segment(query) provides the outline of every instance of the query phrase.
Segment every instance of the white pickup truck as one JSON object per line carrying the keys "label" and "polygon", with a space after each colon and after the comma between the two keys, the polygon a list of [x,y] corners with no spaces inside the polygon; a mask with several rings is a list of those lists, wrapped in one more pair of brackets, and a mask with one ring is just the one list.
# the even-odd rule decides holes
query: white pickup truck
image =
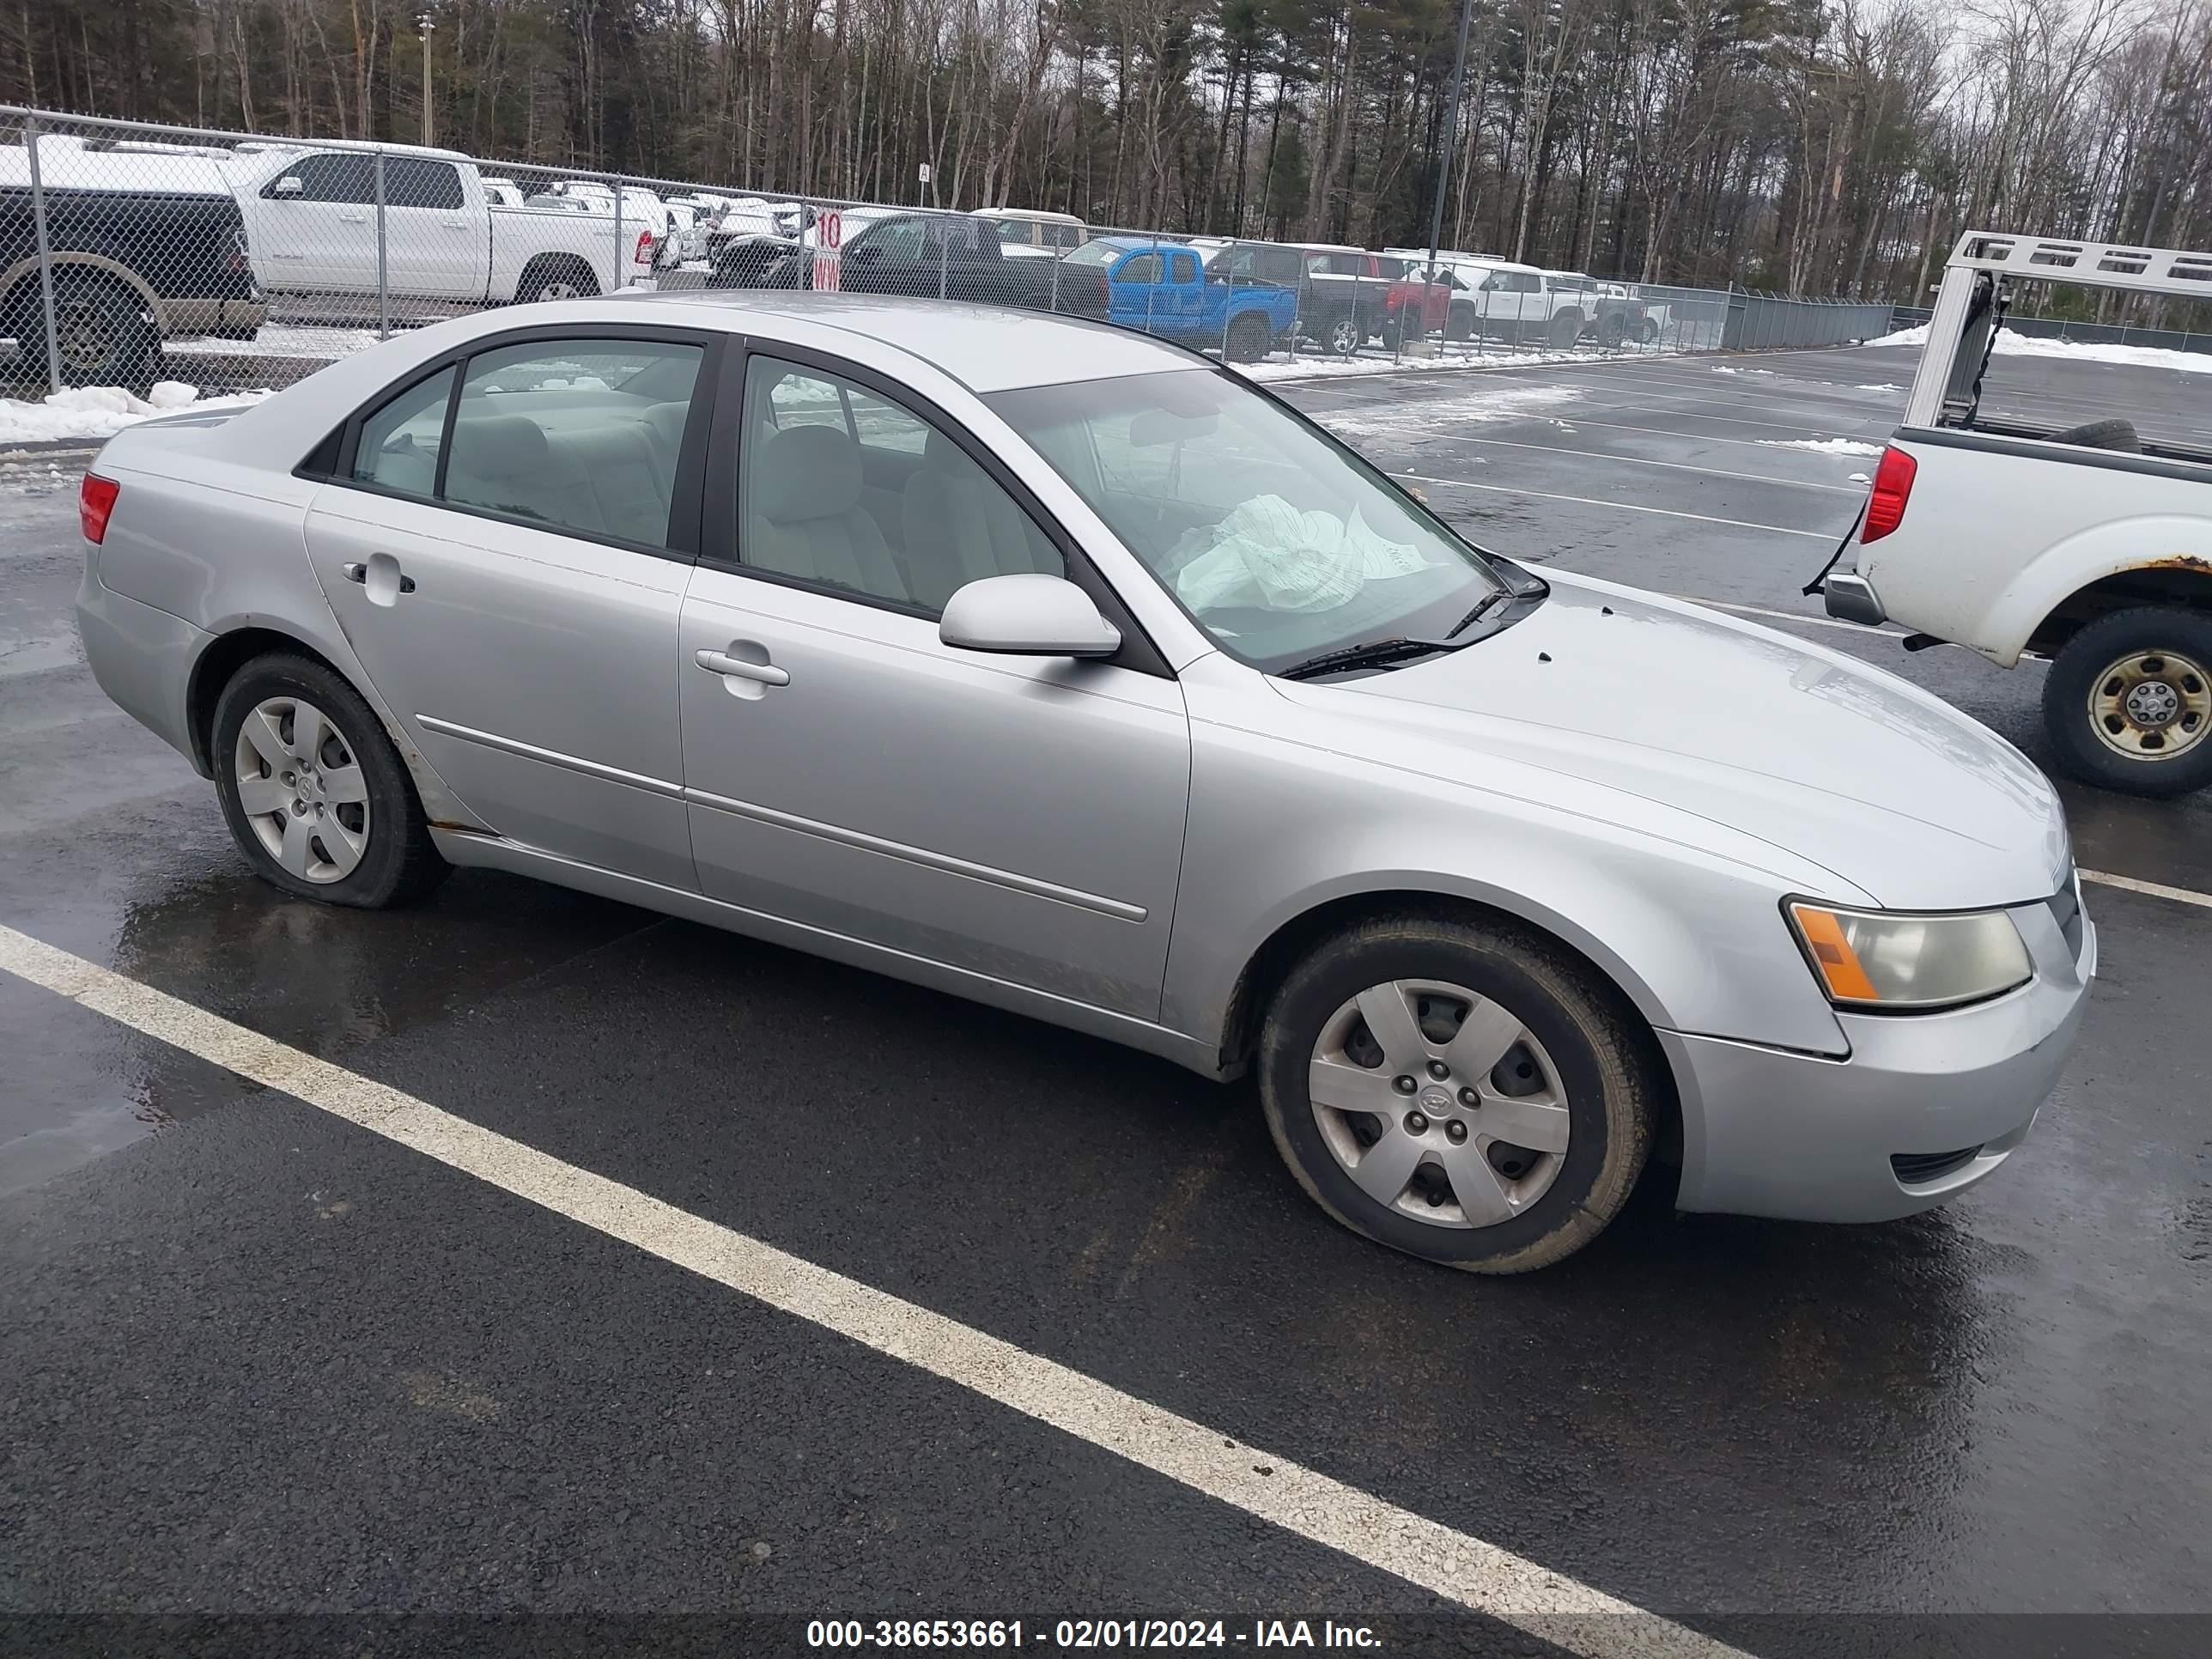
{"label": "white pickup truck", "polygon": [[[477,305],[589,295],[630,285],[652,275],[655,228],[607,213],[568,212],[496,204],[489,200],[476,163],[457,152],[387,145],[383,151],[384,293],[390,300]],[[374,295],[379,292],[378,199],[374,157],[368,150],[302,147],[240,155],[224,166],[247,227],[248,257],[261,289],[272,294]]]}
{"label": "white pickup truck", "polygon": [[[1492,257],[1449,251],[1439,253],[1437,263],[1471,290],[1474,332],[1516,345],[1547,345],[1559,349],[1572,349],[1600,314],[1593,280],[1578,273],[1548,272],[1534,266]],[[1393,248],[1387,252],[1426,262],[1424,251]]]}
{"label": "white pickup truck", "polygon": [[2191,416],[2109,401],[2128,389],[2097,381],[2098,370],[2037,357],[1992,356],[2002,317],[2017,293],[2030,285],[2072,286],[2201,301],[2212,299],[2212,254],[1977,232],[1964,236],[1948,261],[1905,416],[1875,470],[1861,523],[1812,591],[1824,591],[1829,614],[1861,623],[1896,623],[1916,632],[1906,648],[1955,642],[2008,668],[2027,654],[2052,659],[2042,696],[2045,725],[2059,766],[2083,780],[2134,794],[2173,796],[2212,783],[2212,437]]}

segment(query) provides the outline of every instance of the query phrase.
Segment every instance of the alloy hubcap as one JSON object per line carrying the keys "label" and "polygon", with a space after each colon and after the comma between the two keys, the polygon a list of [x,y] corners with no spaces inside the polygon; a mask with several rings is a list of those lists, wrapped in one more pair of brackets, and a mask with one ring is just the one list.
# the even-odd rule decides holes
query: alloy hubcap
{"label": "alloy hubcap", "polygon": [[1443,1227],[1473,1230],[1511,1219],[1549,1190],[1561,1169],[1571,1136],[1566,1091],[1549,1054],[1516,1014],[1467,988],[1442,981],[1405,980],[1373,987],[1343,1004],[1325,1024],[1310,1060],[1309,1100],[1323,1141],[1347,1176],[1374,1200],[1413,1219]]}
{"label": "alloy hubcap", "polygon": [[369,805],[365,776],[348,742],[323,711],[301,699],[275,696],[257,705],[241,726],[232,760],[240,802],[248,825],[264,850],[288,872],[318,884],[339,881],[356,869],[368,842]]}
{"label": "alloy hubcap", "polygon": [[2158,760],[2172,758],[2194,747],[2212,724],[2212,677],[2195,660],[2169,651],[2133,652],[2109,665],[2094,684],[2087,701],[2092,726],[2108,748],[2131,759]]}

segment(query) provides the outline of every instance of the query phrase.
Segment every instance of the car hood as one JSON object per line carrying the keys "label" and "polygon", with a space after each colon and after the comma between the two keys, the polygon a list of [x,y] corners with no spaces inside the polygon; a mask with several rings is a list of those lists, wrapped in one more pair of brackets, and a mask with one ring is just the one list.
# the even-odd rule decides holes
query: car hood
{"label": "car hood", "polygon": [[1468,782],[1480,787],[1486,763],[1505,760],[1580,779],[1734,829],[1827,870],[1885,907],[1911,909],[1991,906],[2044,898],[2058,888],[2069,852],[2062,810],[2051,784],[2023,755],[1990,731],[1908,682],[1842,654],[1706,609],[1583,578],[1550,572],[1552,595],[1517,623],[1466,649],[1335,685],[1276,682],[1297,702],[1322,693],[1360,700],[1363,720],[1400,731],[1435,762],[1442,738],[1460,755]]}

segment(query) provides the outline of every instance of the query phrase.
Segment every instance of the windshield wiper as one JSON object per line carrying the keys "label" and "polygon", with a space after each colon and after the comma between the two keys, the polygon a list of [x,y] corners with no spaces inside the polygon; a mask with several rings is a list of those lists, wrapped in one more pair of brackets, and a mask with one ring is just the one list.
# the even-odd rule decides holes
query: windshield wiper
{"label": "windshield wiper", "polygon": [[1447,631],[1446,638],[1455,637],[1503,605],[1511,603],[1517,596],[1512,589],[1502,587],[1487,595]]}
{"label": "windshield wiper", "polygon": [[1455,648],[1440,641],[1399,638],[1374,641],[1322,653],[1277,672],[1278,678],[1304,679],[1328,673],[1359,668],[1387,666],[1413,658]]}

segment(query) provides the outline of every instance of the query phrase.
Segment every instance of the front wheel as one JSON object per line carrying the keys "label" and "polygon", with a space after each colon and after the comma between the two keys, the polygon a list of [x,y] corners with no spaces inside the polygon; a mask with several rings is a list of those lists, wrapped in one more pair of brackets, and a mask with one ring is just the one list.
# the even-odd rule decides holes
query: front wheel
{"label": "front wheel", "polygon": [[434,844],[410,779],[375,714],[352,686],[328,666],[303,656],[279,653],[255,659],[242,667],[224,689],[215,710],[210,747],[223,813],[236,842],[261,877],[295,896],[339,905],[380,908],[427,894],[450,872]]}
{"label": "front wheel", "polygon": [[1328,350],[1339,356],[1350,356],[1364,343],[1364,332],[1354,317],[1347,313],[1334,319],[1328,325],[1324,339]]}
{"label": "front wheel", "polygon": [[2146,606],[2111,613],[2081,629],[2060,648],[2045,683],[2043,702],[2045,729],[2063,769],[2079,779],[2121,793],[2154,797],[2175,796],[2212,784],[2212,615],[2178,606]]}
{"label": "front wheel", "polygon": [[1261,1036],[1259,1079],[1263,1109],[1276,1145],[1304,1189],[1337,1221],[1388,1247],[1468,1271],[1508,1274],[1560,1261],[1595,1237],[1626,1203],[1650,1151],[1656,1085],[1627,1011],[1586,969],[1544,940],[1510,927],[1407,915],[1360,924],[1327,943],[1290,975],[1273,1003]]}

